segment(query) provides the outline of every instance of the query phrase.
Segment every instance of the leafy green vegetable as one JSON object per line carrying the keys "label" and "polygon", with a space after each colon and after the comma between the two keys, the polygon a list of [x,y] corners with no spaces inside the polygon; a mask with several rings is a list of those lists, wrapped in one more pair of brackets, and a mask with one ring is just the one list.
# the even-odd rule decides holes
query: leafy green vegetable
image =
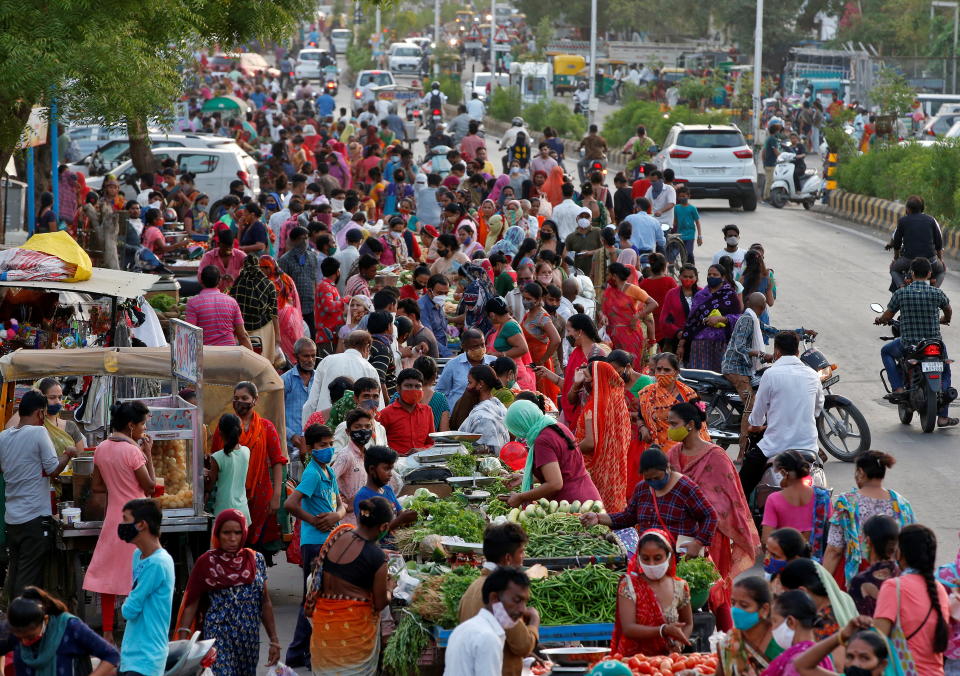
{"label": "leafy green vegetable", "polygon": [[395,631],[391,634],[383,653],[383,667],[387,672],[396,676],[406,676],[418,673],[418,662],[425,649],[429,646],[431,639],[431,634],[428,628],[422,624],[421,620],[410,611],[404,611]]}
{"label": "leafy green vegetable", "polygon": [[447,610],[438,623],[445,628],[453,628],[459,623],[458,610],[460,600],[472,582],[481,576],[481,569],[468,565],[456,567],[445,576],[440,586],[441,593]]}
{"label": "leafy green vegetable", "polygon": [[452,475],[460,477],[465,476],[473,476],[476,470],[477,460],[475,456],[471,454],[457,454],[447,459],[446,464]]}
{"label": "leafy green vegetable", "polygon": [[677,565],[677,576],[686,581],[692,593],[709,589],[720,577],[715,565],[711,560],[705,557],[699,557],[697,558],[680,560]]}
{"label": "leafy green vegetable", "polygon": [[149,298],[150,305],[158,312],[167,312],[174,308],[177,304],[175,298],[167,294],[160,293]]}
{"label": "leafy green vegetable", "polygon": [[531,584],[530,604],[538,609],[542,625],[557,625],[584,624],[614,621],[616,609],[616,596],[621,574],[605,567],[591,564],[582,568],[571,568],[541,580],[533,580]]}

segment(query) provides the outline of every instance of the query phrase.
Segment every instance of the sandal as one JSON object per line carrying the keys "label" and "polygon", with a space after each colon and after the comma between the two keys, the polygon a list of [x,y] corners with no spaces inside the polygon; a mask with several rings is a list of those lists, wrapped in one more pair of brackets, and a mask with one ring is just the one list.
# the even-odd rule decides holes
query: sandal
{"label": "sandal", "polygon": [[[938,419],[937,427],[942,428],[956,426],[960,423],[960,419],[947,417]],[[944,420],[947,422],[940,422]]]}

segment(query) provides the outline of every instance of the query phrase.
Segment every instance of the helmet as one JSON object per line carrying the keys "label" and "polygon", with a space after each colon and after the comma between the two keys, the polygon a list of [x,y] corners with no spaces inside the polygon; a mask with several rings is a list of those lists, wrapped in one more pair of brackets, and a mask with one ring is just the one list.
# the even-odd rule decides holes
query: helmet
{"label": "helmet", "polygon": [[518,127],[522,127],[524,124],[523,118],[518,116],[512,119],[512,126]]}
{"label": "helmet", "polygon": [[578,84],[578,89],[583,90],[587,89],[587,83],[581,80]]}
{"label": "helmet", "polygon": [[606,660],[598,663],[589,673],[588,676],[633,676],[630,668],[624,663],[617,660]]}
{"label": "helmet", "polygon": [[171,208],[166,208],[163,213],[165,222],[177,222],[177,213],[175,209]]}
{"label": "helmet", "polygon": [[777,117],[773,117],[769,120],[768,125],[768,130],[774,125],[778,125],[783,126],[783,121],[781,118]]}
{"label": "helmet", "polygon": [[438,81],[434,81],[431,85],[431,89],[438,89],[440,88],[440,84]]}

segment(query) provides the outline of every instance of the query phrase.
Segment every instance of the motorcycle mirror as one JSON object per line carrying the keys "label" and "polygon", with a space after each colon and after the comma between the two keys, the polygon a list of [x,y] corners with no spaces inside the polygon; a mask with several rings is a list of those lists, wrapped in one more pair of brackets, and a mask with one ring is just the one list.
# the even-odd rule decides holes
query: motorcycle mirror
{"label": "motorcycle mirror", "polygon": [[870,307],[875,313],[881,314],[884,312],[884,308],[881,304],[877,303],[872,303],[871,302]]}

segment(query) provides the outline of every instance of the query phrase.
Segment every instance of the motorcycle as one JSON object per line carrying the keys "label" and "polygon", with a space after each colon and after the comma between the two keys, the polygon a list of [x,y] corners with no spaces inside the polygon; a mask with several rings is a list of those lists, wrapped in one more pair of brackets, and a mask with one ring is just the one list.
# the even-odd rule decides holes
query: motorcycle
{"label": "motorcycle", "polygon": [[432,134],[436,130],[437,126],[443,122],[442,110],[438,108],[426,111],[425,115],[427,122],[428,131]]}
{"label": "motorcycle", "polygon": [[338,92],[338,83],[336,75],[330,74],[325,75],[324,91],[332,96],[336,96]]}
{"label": "motorcycle", "polygon": [[[903,356],[898,362],[898,366],[903,374],[904,392],[894,393],[889,385],[885,368],[880,371],[881,381],[887,393],[885,398],[898,406],[898,415],[902,424],[907,425],[911,423],[915,412],[919,414],[922,432],[931,433],[935,429],[939,410],[957,398],[957,390],[952,387],[943,388],[942,377],[944,366],[953,362],[944,358],[946,352],[944,343],[938,339],[926,339],[915,345],[904,345]],[[884,341],[900,338],[899,320],[892,320],[890,324],[893,335],[879,337]],[[880,315],[884,312],[884,306],[874,302],[870,308]]]}
{"label": "motorcycle", "polygon": [[[799,357],[802,362],[818,373],[825,395],[824,409],[815,421],[820,445],[838,460],[851,463],[864,452],[870,449],[871,437],[868,423],[862,414],[848,398],[830,393],[830,388],[839,382],[840,378],[835,372],[839,369],[837,365],[829,362],[823,354],[812,346],[816,339],[811,336],[804,336],[805,349]],[[706,420],[711,437],[717,445],[726,448],[739,441],[741,419],[743,412],[743,402],[731,383],[722,374],[703,370],[681,369],[680,379],[695,390],[706,406]],[[756,388],[763,373],[762,368],[753,382]]]}
{"label": "motorcycle", "polygon": [[589,117],[589,93],[585,90],[576,90],[573,95],[573,101],[574,107],[573,111],[575,115],[580,115]]}
{"label": "motorcycle", "polygon": [[199,640],[200,632],[195,632],[189,640],[177,640],[169,642],[167,658],[165,665],[164,676],[197,676],[207,669],[212,667],[216,661],[217,651],[215,647],[215,639]]}
{"label": "motorcycle", "polygon": [[807,170],[801,180],[800,190],[796,190],[796,184],[794,180],[794,162],[797,154],[784,150],[778,155],[770,191],[770,204],[776,208],[782,208],[789,202],[801,203],[805,209],[810,210],[817,200],[821,198],[823,185],[821,177],[813,170]]}

